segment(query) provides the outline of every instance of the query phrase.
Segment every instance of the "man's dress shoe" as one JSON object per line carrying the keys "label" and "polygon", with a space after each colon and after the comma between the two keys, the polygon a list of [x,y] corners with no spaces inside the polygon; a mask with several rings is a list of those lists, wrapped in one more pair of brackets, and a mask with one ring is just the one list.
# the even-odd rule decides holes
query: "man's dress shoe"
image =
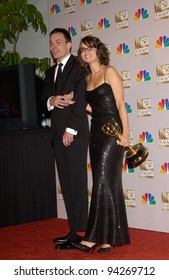
{"label": "man's dress shoe", "polygon": [[55,248],[57,250],[64,250],[75,249],[75,248],[69,241],[65,241],[67,242],[61,243],[56,245]]}
{"label": "man's dress shoe", "polygon": [[[68,236],[66,241],[56,245],[55,248],[57,250],[62,250],[75,249],[75,247],[71,244],[74,242],[80,242],[82,241],[82,237],[73,232],[70,234],[68,235],[70,236]],[[59,240],[61,240],[60,238]]]}
{"label": "man's dress shoe", "polygon": [[78,241],[81,237],[74,232],[72,231],[71,231],[65,236],[56,238],[52,241],[55,243],[55,242],[59,242],[63,243],[68,241],[71,240],[71,242],[77,241],[78,243],[77,239]]}

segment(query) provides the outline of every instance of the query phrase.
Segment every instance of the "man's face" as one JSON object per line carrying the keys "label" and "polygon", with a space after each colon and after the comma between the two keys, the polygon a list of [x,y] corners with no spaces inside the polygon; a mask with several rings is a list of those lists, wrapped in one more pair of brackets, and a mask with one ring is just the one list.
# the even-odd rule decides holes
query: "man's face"
{"label": "man's face", "polygon": [[55,33],[50,36],[50,51],[52,55],[53,58],[60,62],[70,53],[71,46],[72,46],[71,42],[66,42],[66,40],[63,34],[61,33]]}

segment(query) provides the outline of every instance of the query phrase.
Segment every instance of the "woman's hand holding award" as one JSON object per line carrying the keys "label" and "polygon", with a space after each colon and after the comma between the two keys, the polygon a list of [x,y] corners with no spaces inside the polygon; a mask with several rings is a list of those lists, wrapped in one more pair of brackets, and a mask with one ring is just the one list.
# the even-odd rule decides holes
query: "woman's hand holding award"
{"label": "woman's hand holding award", "polygon": [[[134,168],[138,166],[143,162],[145,161],[148,155],[148,149],[145,147],[140,143],[137,144],[132,146],[131,147],[130,145],[126,148],[125,159],[129,166]],[[120,140],[120,138],[122,134],[121,129],[117,123],[114,120],[110,123],[106,123],[102,126],[102,130],[106,135],[113,136]]]}

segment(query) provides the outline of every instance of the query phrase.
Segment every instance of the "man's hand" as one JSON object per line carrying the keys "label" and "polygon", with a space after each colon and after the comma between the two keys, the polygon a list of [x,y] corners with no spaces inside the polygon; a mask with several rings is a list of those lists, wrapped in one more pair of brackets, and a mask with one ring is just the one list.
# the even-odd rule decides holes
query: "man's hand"
{"label": "man's hand", "polygon": [[65,109],[63,108],[70,105],[72,105],[76,102],[72,101],[73,95],[73,93],[68,93],[70,94],[66,94],[62,96],[63,95],[52,96],[49,101],[49,104],[52,106],[54,106],[61,109]]}
{"label": "man's hand", "polygon": [[72,143],[74,139],[74,135],[68,132],[65,132],[63,136],[63,143],[67,148],[70,144],[71,146],[71,142]]}

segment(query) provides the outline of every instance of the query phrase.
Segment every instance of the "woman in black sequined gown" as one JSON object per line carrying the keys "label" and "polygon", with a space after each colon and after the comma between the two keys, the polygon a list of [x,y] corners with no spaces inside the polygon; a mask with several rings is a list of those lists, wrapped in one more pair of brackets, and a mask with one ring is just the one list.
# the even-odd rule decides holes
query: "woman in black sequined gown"
{"label": "woman in black sequined gown", "polygon": [[[87,70],[87,84],[86,99],[88,103],[88,108],[91,112],[92,117],[89,144],[91,165],[92,169],[93,185],[91,202],[87,228],[86,233],[81,243],[73,244],[76,248],[87,252],[93,250],[98,244],[102,247],[97,252],[109,252],[111,246],[118,246],[130,243],[124,198],[122,184],[122,165],[125,146],[129,146],[129,136],[128,119],[124,99],[123,87],[121,79],[114,67],[109,66],[109,53],[105,45],[97,38],[93,36],[87,36],[81,40],[80,47],[78,53],[78,57],[82,65]],[[108,136],[103,133],[102,129],[102,125],[113,120],[116,121],[123,131],[121,140],[117,140],[115,136]]]}

